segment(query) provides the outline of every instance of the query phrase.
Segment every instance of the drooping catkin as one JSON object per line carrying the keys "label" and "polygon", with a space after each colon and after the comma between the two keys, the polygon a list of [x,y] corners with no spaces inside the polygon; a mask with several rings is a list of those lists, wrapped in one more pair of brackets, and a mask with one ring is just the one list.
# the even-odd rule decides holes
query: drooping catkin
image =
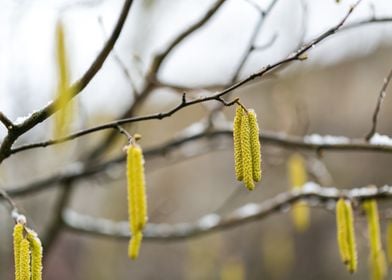
{"label": "drooping catkin", "polygon": [[337,236],[340,254],[341,258],[346,267],[351,274],[357,270],[357,256],[355,236],[354,221],[351,203],[340,197],[336,205],[336,214],[337,232]]}
{"label": "drooping catkin", "polygon": [[293,153],[295,154],[291,155],[288,161],[288,169],[289,173],[290,183],[293,188],[300,188],[306,183],[307,179],[307,174],[305,166],[305,161],[302,155],[301,155],[297,153]]}
{"label": "drooping catkin", "polygon": [[65,42],[64,27],[61,21],[58,21],[56,28],[56,47],[57,63],[58,81],[56,97],[58,102],[54,104],[56,110],[60,110],[55,114],[55,123],[54,136],[57,138],[64,136],[68,131],[70,124],[72,116],[72,103],[71,99],[73,94],[70,85],[70,74],[66,49]]}
{"label": "drooping catkin", "polygon": [[131,259],[136,259],[139,251],[142,238],[142,231],[147,221],[147,206],[145,186],[145,182],[142,149],[137,144],[131,143],[127,150],[127,168],[128,190],[128,208],[130,223],[130,230],[132,234],[132,237],[130,241],[128,253]]}
{"label": "drooping catkin", "polygon": [[14,256],[15,274],[15,278],[16,280],[20,280],[20,253],[21,243],[23,239],[23,233],[24,227],[22,224],[18,223],[14,226],[13,236]]}
{"label": "drooping catkin", "polygon": [[[307,180],[307,174],[305,165],[305,161],[302,156],[302,155],[298,153],[294,153],[289,157],[287,164],[288,175],[290,183],[292,189],[301,189]],[[297,230],[301,232],[305,231],[309,227],[310,223],[310,209],[305,201],[299,201],[294,204],[292,210],[292,216],[294,225]]]}
{"label": "drooping catkin", "polygon": [[30,244],[28,240],[24,238],[21,242],[20,245],[20,280],[30,280],[31,275],[30,260]]}
{"label": "drooping catkin", "polygon": [[387,226],[386,240],[387,248],[387,252],[388,262],[391,267],[392,265],[392,222],[390,219]]}
{"label": "drooping catkin", "polygon": [[386,268],[386,261],[384,252],[382,248],[380,233],[379,216],[378,212],[377,203],[375,199],[371,199],[363,202],[363,207],[365,211],[367,219],[368,225],[368,231],[370,247],[370,251],[369,262],[373,280],[380,280],[385,279],[387,271]]}
{"label": "drooping catkin", "polygon": [[253,169],[252,154],[250,138],[250,133],[249,116],[246,112],[242,115],[241,124],[241,141],[242,155],[243,177],[243,181],[245,185],[249,190],[253,190],[255,186],[253,179]]}
{"label": "drooping catkin", "polygon": [[31,279],[34,280],[42,280],[42,259],[43,255],[42,251],[42,245],[40,240],[35,232],[31,230],[28,230],[27,238],[30,243],[31,253],[31,271],[32,275]]}
{"label": "drooping catkin", "polygon": [[241,106],[237,106],[236,111],[236,112],[233,124],[233,134],[234,150],[235,172],[236,177],[238,181],[242,181],[243,179],[243,165],[242,158],[241,137],[241,127],[242,115],[244,114],[244,110]]}
{"label": "drooping catkin", "polygon": [[255,113],[254,110],[248,110],[249,119],[250,135],[251,150],[252,160],[253,176],[253,180],[256,182],[260,181],[262,176],[261,161],[261,150],[259,138],[259,129],[257,121],[257,118]]}

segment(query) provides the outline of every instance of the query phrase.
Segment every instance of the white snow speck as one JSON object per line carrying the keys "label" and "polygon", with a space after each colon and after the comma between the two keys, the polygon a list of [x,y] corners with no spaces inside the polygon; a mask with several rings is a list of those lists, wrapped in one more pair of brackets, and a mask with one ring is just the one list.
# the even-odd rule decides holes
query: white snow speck
{"label": "white snow speck", "polygon": [[209,214],[207,215],[206,215],[201,218],[200,217],[199,223],[200,227],[206,229],[210,228],[214,226],[219,223],[220,219],[220,216],[216,214]]}
{"label": "white snow speck", "polygon": [[312,135],[308,135],[304,136],[304,142],[309,144],[322,145],[329,145],[342,144],[346,144],[350,142],[348,138],[343,136],[339,136],[325,135],[324,136],[317,134],[310,134]]}
{"label": "white snow speck", "polygon": [[377,133],[375,133],[370,140],[370,143],[374,145],[383,145],[392,146],[392,138],[386,135],[382,135]]}

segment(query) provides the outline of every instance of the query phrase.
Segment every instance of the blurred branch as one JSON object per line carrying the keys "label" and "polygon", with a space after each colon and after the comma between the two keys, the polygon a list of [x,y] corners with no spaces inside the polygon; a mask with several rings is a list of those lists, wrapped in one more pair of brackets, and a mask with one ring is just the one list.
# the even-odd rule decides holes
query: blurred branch
{"label": "blurred branch", "polygon": [[382,103],[384,99],[386,94],[386,90],[389,84],[392,77],[392,69],[391,69],[388,75],[384,80],[384,82],[378,97],[376,106],[373,114],[372,121],[372,126],[370,132],[366,135],[365,139],[368,141],[373,137],[376,131],[377,124],[378,122],[378,118]]}
{"label": "blurred branch", "polygon": [[10,196],[7,191],[2,188],[0,188],[0,198],[1,198],[7,202],[9,206],[12,218],[16,221],[14,222],[19,222],[24,224],[26,223],[26,219],[24,215],[20,214],[15,202],[13,200]]}
{"label": "blurred branch", "polygon": [[[274,132],[265,131],[260,135],[260,139],[263,145],[275,145],[289,149],[297,149],[312,150],[318,153],[322,151],[344,151],[375,152],[392,153],[392,145],[381,145],[369,143],[362,138],[349,138],[337,136],[306,136],[304,137],[292,136]],[[75,163],[68,168],[64,168],[62,172],[56,174],[46,178],[32,182],[22,186],[7,187],[7,191],[12,197],[29,195],[31,193],[38,192],[60,183],[68,181],[74,181],[90,177],[102,172],[115,165],[124,163],[126,157],[122,155],[111,160],[105,161],[103,163],[92,165],[84,165],[81,163]],[[213,130],[205,130],[194,133],[188,133],[155,147],[145,149],[144,154],[147,159],[157,156],[165,155],[172,150],[178,148],[182,145],[201,139],[211,139],[217,137],[232,137],[232,129],[217,129]]]}
{"label": "blurred branch", "polygon": [[[120,34],[130,9],[133,0],[126,0],[122,8],[121,13],[114,29],[110,37],[94,61],[81,78],[72,85],[71,86],[72,91],[75,96],[83,90],[89,83],[100,69],[108,56]],[[34,127],[38,124],[45,120],[58,110],[59,108],[58,104],[60,100],[56,100],[50,103],[42,109],[33,113],[33,114],[22,123],[14,126],[9,130],[0,147],[0,163],[9,156],[10,150],[13,144],[18,138],[20,136]]]}
{"label": "blurred branch", "polygon": [[[148,223],[144,231],[143,236],[146,240],[160,240],[164,241],[190,238],[238,226],[247,223],[263,219],[273,214],[282,212],[299,200],[304,200],[309,201],[309,206],[314,207],[333,208],[335,201],[342,197],[350,199],[358,206],[361,201],[368,199],[392,199],[392,186],[386,186],[379,188],[371,186],[346,190],[342,190],[331,187],[322,187],[314,183],[310,182],[305,184],[303,189],[284,192],[277,195],[258,204],[254,203],[246,204],[239,208],[224,216],[212,213],[206,215],[194,222],[188,223],[169,224],[165,223],[161,224]],[[108,219],[96,218],[89,216],[80,214],[72,210],[67,209],[62,216],[65,227],[70,230],[91,235],[122,239],[127,239],[130,237],[128,221],[116,222]]]}

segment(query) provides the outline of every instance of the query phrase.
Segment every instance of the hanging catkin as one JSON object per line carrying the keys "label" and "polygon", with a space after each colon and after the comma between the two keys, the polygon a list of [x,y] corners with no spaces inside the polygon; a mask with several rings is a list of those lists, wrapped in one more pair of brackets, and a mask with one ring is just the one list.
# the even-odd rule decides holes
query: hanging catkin
{"label": "hanging catkin", "polygon": [[142,149],[137,144],[132,143],[128,146],[127,153],[127,168],[128,190],[128,208],[130,223],[130,229],[132,236],[128,249],[128,254],[131,259],[136,259],[139,253],[139,250],[142,239],[142,231],[147,221],[147,208],[145,188],[145,184]]}
{"label": "hanging catkin", "polygon": [[340,197],[336,205],[336,214],[337,232],[337,236],[340,254],[342,260],[345,265],[350,273],[356,272],[357,266],[357,255],[356,246],[354,225],[354,221],[351,203]]}
{"label": "hanging catkin", "polygon": [[30,280],[31,273],[30,269],[30,244],[28,240],[24,238],[21,242],[20,245],[20,280]]}
{"label": "hanging catkin", "polygon": [[14,255],[15,275],[15,280],[20,280],[20,253],[21,243],[23,239],[23,233],[24,227],[22,224],[18,223],[14,225],[13,237]]}
{"label": "hanging catkin", "polygon": [[259,135],[259,130],[256,115],[253,109],[246,110],[241,106],[237,106],[236,113],[233,124],[234,157],[235,163],[235,172],[237,180],[243,181],[245,186],[250,190],[253,190],[256,182],[260,181],[262,176],[261,163],[261,157]]}
{"label": "hanging catkin", "polygon": [[392,263],[392,221],[390,220],[389,220],[387,228],[386,240],[387,246],[387,250],[388,262],[391,267]]}
{"label": "hanging catkin", "polygon": [[233,124],[233,133],[234,149],[235,171],[236,177],[238,181],[242,181],[243,179],[243,167],[242,158],[241,137],[241,127],[242,115],[244,114],[244,110],[241,106],[237,106],[236,111],[236,112]]}
{"label": "hanging catkin", "polygon": [[[303,185],[307,182],[307,174],[305,165],[305,161],[302,155],[298,153],[294,153],[289,157],[287,164],[288,175],[290,183],[292,189],[302,189]],[[301,232],[305,231],[309,227],[310,221],[310,209],[305,201],[299,201],[293,204],[292,211],[292,216],[294,225],[297,230]]]}
{"label": "hanging catkin", "polygon": [[373,280],[380,280],[385,279],[387,273],[385,255],[381,243],[379,217],[376,199],[371,199],[363,202],[363,207],[365,211],[367,219],[368,225],[368,231],[370,247],[370,251],[369,262]]}
{"label": "hanging catkin", "polygon": [[261,153],[260,148],[259,133],[259,129],[256,115],[254,111],[254,110],[249,109],[248,112],[249,118],[250,136],[251,150],[252,158],[253,176],[253,180],[256,182],[260,181],[262,176],[261,165]]}
{"label": "hanging catkin", "polygon": [[31,279],[34,280],[42,280],[42,255],[43,257],[42,250],[42,245],[40,240],[35,232],[31,230],[28,230],[27,238],[30,243],[31,253],[31,272],[32,276]]}

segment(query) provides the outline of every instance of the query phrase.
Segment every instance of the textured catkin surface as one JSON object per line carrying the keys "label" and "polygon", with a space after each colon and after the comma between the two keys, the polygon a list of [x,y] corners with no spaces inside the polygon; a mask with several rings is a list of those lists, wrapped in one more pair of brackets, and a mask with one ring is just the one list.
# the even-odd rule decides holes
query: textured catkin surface
{"label": "textured catkin surface", "polygon": [[20,249],[21,243],[23,239],[23,229],[24,229],[23,225],[18,223],[14,226],[13,237],[14,254],[15,274],[15,279],[18,280],[20,279]]}
{"label": "textured catkin surface", "polygon": [[252,162],[253,174],[253,180],[256,182],[260,181],[262,176],[261,163],[261,150],[259,138],[259,129],[257,121],[257,118],[255,113],[254,110],[249,110],[248,116],[249,116],[250,141],[251,145]]}
{"label": "textured catkin surface", "polygon": [[23,239],[20,244],[20,280],[30,280],[31,275],[30,260],[30,243],[27,239]]}
{"label": "textured catkin surface", "polygon": [[365,211],[367,219],[368,225],[368,231],[370,250],[369,261],[370,269],[372,273],[372,280],[381,280],[385,278],[386,274],[386,262],[385,255],[382,248],[381,242],[380,229],[378,209],[376,200],[373,199],[363,202],[363,207]]}
{"label": "textured catkin surface", "polygon": [[42,280],[42,259],[43,255],[42,250],[42,246],[41,242],[38,237],[34,234],[29,232],[28,237],[27,237],[30,243],[31,253],[31,271],[32,275],[31,280]]}
{"label": "textured catkin surface", "polygon": [[243,174],[243,181],[245,185],[249,190],[253,190],[255,186],[253,180],[252,155],[250,139],[250,133],[249,116],[246,112],[242,115],[241,124],[241,144],[242,152]]}
{"label": "textured catkin surface", "polygon": [[130,258],[136,259],[138,255],[142,238],[142,231],[147,221],[147,203],[146,198],[143,155],[142,150],[139,146],[131,144],[127,151],[127,168],[128,190],[128,208],[130,223],[130,230],[132,234],[132,237],[129,244],[128,253]]}
{"label": "textured catkin surface", "polygon": [[236,112],[233,124],[233,132],[234,150],[235,172],[236,177],[238,181],[242,181],[243,179],[243,165],[242,158],[241,137],[241,123],[244,112],[243,108],[241,106],[237,106],[236,111]]}
{"label": "textured catkin surface", "polygon": [[348,264],[350,257],[348,242],[348,235],[347,237],[348,228],[346,212],[346,204],[343,198],[339,199],[336,205],[336,217],[337,231],[337,235],[339,250],[342,261],[344,264]]}
{"label": "textured catkin surface", "polygon": [[354,220],[353,210],[352,207],[351,202],[345,202],[346,206],[345,212],[346,216],[347,224],[347,239],[349,250],[349,255],[350,257],[349,262],[347,265],[348,270],[352,273],[354,273],[357,269],[357,252],[355,235]]}

